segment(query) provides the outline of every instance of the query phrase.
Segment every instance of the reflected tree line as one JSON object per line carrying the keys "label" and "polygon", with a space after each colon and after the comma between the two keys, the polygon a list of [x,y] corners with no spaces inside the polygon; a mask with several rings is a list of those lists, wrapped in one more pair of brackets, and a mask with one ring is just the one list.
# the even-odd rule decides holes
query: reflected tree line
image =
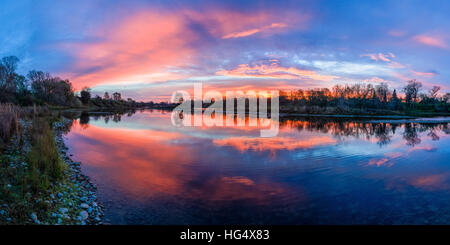
{"label": "reflected tree line", "polygon": [[304,120],[296,120],[288,119],[280,121],[280,127],[296,128],[298,131],[307,130],[313,132],[328,133],[336,137],[341,138],[350,137],[370,139],[375,138],[380,146],[385,145],[390,143],[393,136],[399,129],[403,129],[402,136],[407,145],[414,146],[421,143],[421,136],[426,132],[428,137],[435,141],[439,140],[438,132],[441,131],[446,134],[450,134],[450,123],[387,123],[359,122],[333,119],[316,119]]}
{"label": "reflected tree line", "polygon": [[[280,121],[280,128],[294,128],[300,131],[305,130],[312,132],[326,133],[338,138],[344,138],[348,137],[363,138],[370,140],[374,138],[380,146],[386,145],[390,143],[393,137],[399,130],[404,129],[401,133],[403,138],[408,146],[414,146],[421,143],[421,137],[425,134],[434,141],[441,139],[438,134],[440,131],[446,134],[450,134],[450,123],[416,123],[412,122],[406,123],[401,123],[389,122],[383,123],[364,121],[357,121],[344,119],[328,118],[304,118],[282,118]],[[103,120],[107,124],[112,122],[117,123],[121,121],[123,117],[132,117],[137,111],[138,110],[127,110],[129,111],[111,112],[67,112],[63,115],[68,118],[77,119],[82,127],[87,128],[92,119],[94,121]],[[145,109],[139,109],[138,111],[143,111]]]}
{"label": "reflected tree line", "polygon": [[111,122],[116,123],[120,122],[121,121],[123,117],[130,117],[134,115],[137,111],[142,111],[145,109],[141,109],[137,110],[135,109],[132,109],[124,111],[106,112],[99,112],[77,111],[63,112],[63,116],[70,119],[79,119],[79,122],[82,127],[87,128],[91,120],[96,121],[103,120],[107,124]]}

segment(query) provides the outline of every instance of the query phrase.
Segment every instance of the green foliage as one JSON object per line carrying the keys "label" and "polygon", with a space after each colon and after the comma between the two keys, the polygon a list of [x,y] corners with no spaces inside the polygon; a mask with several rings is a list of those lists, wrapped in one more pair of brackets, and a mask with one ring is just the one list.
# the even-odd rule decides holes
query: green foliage
{"label": "green foliage", "polygon": [[43,119],[38,118],[33,121],[33,124],[30,134],[32,146],[31,151],[28,153],[27,158],[30,168],[28,179],[34,191],[44,190],[49,187],[50,183],[63,177],[64,169],[64,164],[59,154],[49,122]]}

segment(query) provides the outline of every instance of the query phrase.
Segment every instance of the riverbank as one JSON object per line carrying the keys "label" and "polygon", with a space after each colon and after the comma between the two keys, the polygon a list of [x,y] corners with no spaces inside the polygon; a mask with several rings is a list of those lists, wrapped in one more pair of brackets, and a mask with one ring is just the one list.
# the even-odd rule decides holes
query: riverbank
{"label": "riverbank", "polygon": [[53,225],[93,225],[102,224],[103,206],[97,202],[96,188],[82,172],[80,168],[81,163],[72,161],[67,154],[67,148],[64,143],[63,136],[70,126],[71,120],[62,118],[52,123],[52,128],[48,127],[48,121],[37,123],[37,119],[32,120],[20,119],[21,132],[12,137],[1,155],[0,182],[1,189],[0,196],[0,224],[30,224]]}

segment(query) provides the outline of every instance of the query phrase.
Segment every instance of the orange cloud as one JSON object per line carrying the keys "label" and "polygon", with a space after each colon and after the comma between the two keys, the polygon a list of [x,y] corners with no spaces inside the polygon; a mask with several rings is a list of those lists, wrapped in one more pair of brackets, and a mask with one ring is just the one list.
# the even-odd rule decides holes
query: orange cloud
{"label": "orange cloud", "polygon": [[252,35],[259,32],[270,33],[283,30],[287,27],[298,28],[304,28],[309,17],[295,13],[287,13],[283,15],[263,11],[248,13],[219,9],[202,12],[185,9],[174,11],[157,10],[153,9],[135,13],[115,22],[96,27],[88,35],[95,41],[83,43],[66,43],[59,45],[65,50],[69,50],[75,58],[74,68],[75,72],[61,75],[73,80],[76,90],[86,86],[92,86],[103,84],[149,83],[157,81],[163,81],[180,79],[192,76],[182,72],[172,71],[168,68],[177,67],[195,63],[195,58],[201,42],[207,42],[202,37],[202,33],[192,27],[194,23],[206,30],[207,35],[217,38],[236,38]]}
{"label": "orange cloud", "polygon": [[[113,28],[109,26],[105,26],[98,29],[94,35],[102,41],[92,43],[80,44],[75,45],[73,50],[77,60],[76,66],[77,70],[86,71],[79,74],[72,74],[71,79],[74,80],[76,87],[91,86],[103,83],[121,83],[140,82],[152,80],[152,73],[165,72],[168,65],[177,65],[186,60],[188,56],[192,55],[195,51],[187,45],[196,39],[193,33],[185,28],[182,17],[180,16],[158,12],[143,12],[135,14],[131,17],[126,19]],[[176,74],[172,77],[166,75],[163,79],[181,78]]]}
{"label": "orange cloud", "polygon": [[327,82],[339,78],[338,76],[324,75],[318,74],[317,72],[310,70],[304,70],[293,67],[283,67],[274,62],[269,65],[264,64],[251,66],[247,64],[242,64],[234,69],[230,70],[221,70],[215,73],[218,75],[230,76],[235,77],[243,77],[264,78],[287,79],[296,79],[307,78],[320,81],[325,81]]}
{"label": "orange cloud", "polygon": [[442,48],[444,49],[448,48],[447,44],[445,42],[442,37],[426,35],[417,35],[413,37],[413,40],[422,44],[434,47]]}

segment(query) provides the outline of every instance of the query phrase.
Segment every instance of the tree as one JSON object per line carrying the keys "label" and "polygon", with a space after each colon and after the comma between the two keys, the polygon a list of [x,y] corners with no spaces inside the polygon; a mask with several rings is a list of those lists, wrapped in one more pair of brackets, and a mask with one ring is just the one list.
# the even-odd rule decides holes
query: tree
{"label": "tree", "polygon": [[17,75],[15,78],[15,83],[14,81],[16,88],[16,93],[20,94],[18,95],[23,95],[28,93],[28,83],[27,78],[21,75]]}
{"label": "tree", "polygon": [[9,56],[1,59],[0,64],[0,88],[1,90],[13,93],[16,92],[16,88],[15,79],[17,75],[16,72],[17,66],[19,62],[18,58],[14,56]]}
{"label": "tree", "polygon": [[450,100],[450,93],[446,93],[442,98],[442,100],[444,103],[448,103]]}
{"label": "tree", "polygon": [[430,89],[429,92],[429,97],[433,99],[436,99],[441,88],[440,86],[432,86],[434,87]]}
{"label": "tree", "polygon": [[91,98],[91,89],[87,87],[85,87],[81,90],[80,95],[80,99],[83,104],[86,105],[88,104]]}
{"label": "tree", "polygon": [[418,93],[419,93],[421,86],[422,88],[422,83],[421,83],[414,79],[415,80],[412,80],[408,81],[408,83],[404,88],[405,95],[405,99],[407,104],[410,105],[413,103],[417,102]]}
{"label": "tree", "polygon": [[110,98],[109,93],[107,92],[105,92],[103,97],[105,100],[109,100]]}
{"label": "tree", "polygon": [[386,83],[380,83],[380,84],[376,86],[376,93],[378,98],[382,103],[386,103],[387,101],[387,96],[389,91],[388,86]]}
{"label": "tree", "polygon": [[395,110],[399,109],[400,101],[400,99],[398,98],[396,90],[394,88],[392,95],[392,96],[389,102],[391,109]]}
{"label": "tree", "polygon": [[118,101],[122,100],[121,99],[121,94],[117,92],[116,91],[113,95],[113,100]]}
{"label": "tree", "polygon": [[52,77],[47,73],[40,71],[29,71],[28,77],[31,82],[31,90],[34,96],[42,102],[57,105],[61,105],[68,106],[72,105],[75,101],[75,96],[73,90],[72,84],[67,80],[63,80],[58,77]]}

